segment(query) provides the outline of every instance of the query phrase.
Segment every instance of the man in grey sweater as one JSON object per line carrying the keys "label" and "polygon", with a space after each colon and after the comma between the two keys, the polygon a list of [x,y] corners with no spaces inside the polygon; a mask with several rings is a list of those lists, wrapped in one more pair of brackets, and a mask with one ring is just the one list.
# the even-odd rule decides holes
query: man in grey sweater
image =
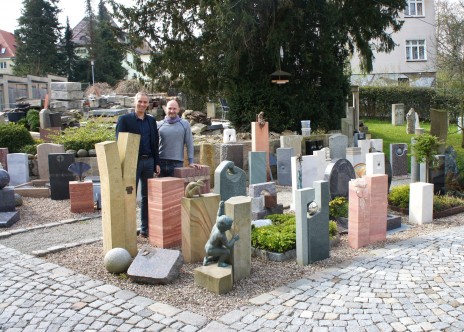
{"label": "man in grey sweater", "polygon": [[173,176],[174,168],[179,167],[183,167],[184,161],[184,146],[187,147],[189,166],[197,168],[201,165],[194,164],[194,150],[192,133],[189,122],[184,119],[180,118],[178,114],[180,110],[179,104],[176,100],[172,100],[167,103],[165,110],[165,119],[157,122],[159,135],[159,147],[160,169],[161,167],[160,177],[164,177]]}

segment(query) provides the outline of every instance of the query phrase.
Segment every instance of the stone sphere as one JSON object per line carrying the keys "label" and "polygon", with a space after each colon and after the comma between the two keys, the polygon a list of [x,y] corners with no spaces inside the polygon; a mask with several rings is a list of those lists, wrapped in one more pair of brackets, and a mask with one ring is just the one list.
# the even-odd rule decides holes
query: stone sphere
{"label": "stone sphere", "polygon": [[3,169],[0,169],[0,190],[7,186],[8,185],[10,181],[10,177],[8,172]]}
{"label": "stone sphere", "polygon": [[77,152],[77,156],[80,157],[88,157],[89,154],[87,150],[83,149],[79,149]]}
{"label": "stone sphere", "polygon": [[96,150],[94,149],[89,149],[88,151],[89,157],[96,157]]}
{"label": "stone sphere", "polygon": [[16,193],[14,195],[15,206],[18,207],[23,205],[23,200],[22,196]]}
{"label": "stone sphere", "polygon": [[314,201],[313,201],[309,203],[307,209],[309,215],[311,216],[317,213],[317,212],[319,208],[316,202]]}
{"label": "stone sphere", "polygon": [[121,273],[126,272],[132,262],[132,258],[130,254],[126,249],[122,248],[114,248],[107,252],[104,258],[104,265],[108,272],[113,273]]}
{"label": "stone sphere", "polygon": [[72,155],[76,156],[76,151],[71,149],[69,150],[67,150],[66,153],[70,154],[74,154]]}

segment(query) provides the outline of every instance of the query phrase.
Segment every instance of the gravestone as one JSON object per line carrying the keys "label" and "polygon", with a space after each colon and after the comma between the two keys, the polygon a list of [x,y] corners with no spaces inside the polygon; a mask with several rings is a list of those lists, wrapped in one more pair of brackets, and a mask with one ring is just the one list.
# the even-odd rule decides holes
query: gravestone
{"label": "gravestone", "polygon": [[274,182],[263,182],[265,183],[251,184],[249,186],[249,195],[252,200],[252,204],[254,203],[252,214],[252,220],[262,219],[268,215],[275,214],[283,214],[283,204],[277,204],[277,193],[276,188]]}
{"label": "gravestone", "polygon": [[415,132],[415,115],[416,113],[414,109],[412,107],[407,114],[406,117],[406,123],[407,121],[406,129],[406,133],[409,134],[414,134]]}
{"label": "gravestone", "polygon": [[240,168],[234,165],[234,162],[226,160],[221,162],[218,166],[215,171],[215,183],[214,192],[220,195],[222,201],[225,201],[232,197],[237,196],[246,196],[246,175],[244,171]]}
{"label": "gravestone", "polygon": [[404,111],[405,105],[401,103],[397,104],[392,104],[392,125],[395,126],[399,126],[404,124]]}
{"label": "gravestone", "polygon": [[348,242],[350,246],[355,249],[366,246],[372,243],[386,240],[387,220],[387,205],[388,183],[387,175],[375,174],[377,175],[367,175],[363,178],[350,181],[349,188],[349,222]]}
{"label": "gravestone", "polygon": [[144,246],[138,253],[128,270],[127,274],[131,280],[137,283],[150,284],[167,284],[171,283],[179,276],[183,261],[180,251],[167,249],[156,248],[152,248],[148,246]]}
{"label": "gravestone", "polygon": [[253,184],[266,182],[267,179],[266,174],[266,152],[256,151],[248,151],[249,171],[249,184]]}
{"label": "gravestone", "polygon": [[233,143],[237,141],[236,137],[236,133],[235,129],[229,128],[225,129],[224,128],[223,135],[223,143]]}
{"label": "gravestone", "polygon": [[19,220],[19,211],[15,211],[15,198],[14,187],[8,185],[10,178],[8,172],[0,167],[0,227],[9,227]]}
{"label": "gravestone", "polygon": [[457,128],[458,126],[457,133],[460,134],[461,134],[464,127],[464,117],[460,116],[457,119]]}
{"label": "gravestone", "polygon": [[370,147],[370,152],[383,152],[383,139],[370,139],[371,149]]}
{"label": "gravestone", "polygon": [[28,155],[24,153],[11,153],[7,155],[8,172],[10,176],[10,185],[15,186],[29,182],[30,177],[29,174],[29,166]]}
{"label": "gravestone", "polygon": [[440,141],[446,143],[448,130],[448,112],[445,110],[430,109],[430,121],[431,119],[430,135],[438,137]]}
{"label": "gravestone", "polygon": [[73,154],[65,153],[49,153],[48,156],[50,179],[50,191],[52,200],[64,200],[70,198],[69,186],[69,182],[75,180],[75,175],[68,170],[69,166],[76,160]]}
{"label": "gravestone", "polygon": [[251,128],[252,140],[251,151],[255,152],[258,151],[262,151],[266,152],[266,175],[267,173],[266,179],[270,179],[269,149],[270,149],[269,142],[269,123],[263,120],[261,121],[251,123]]}
{"label": "gravestone", "polygon": [[418,182],[410,184],[410,188],[409,221],[414,224],[418,224],[421,225],[427,223],[431,223],[433,220],[433,196],[434,185],[430,183]]}
{"label": "gravestone", "polygon": [[420,128],[420,125],[419,116],[417,112],[415,112],[415,128]]}
{"label": "gravestone", "polygon": [[385,168],[385,173],[388,177],[388,191],[390,191],[391,184],[392,180],[392,167],[387,155],[385,154],[384,166]]}
{"label": "gravestone", "polygon": [[381,175],[385,174],[385,158],[384,153],[376,152],[374,153],[370,153],[366,155],[366,175]]}
{"label": "gravestone", "polygon": [[216,118],[216,107],[215,103],[211,102],[207,102],[207,117],[212,119]]}
{"label": "gravestone", "polygon": [[399,176],[408,175],[408,158],[407,151],[408,153],[408,148],[406,143],[398,143],[394,144],[390,144],[390,149],[391,167],[393,176]]}
{"label": "gravestone", "polygon": [[338,159],[338,160],[331,162],[327,167],[325,171],[324,178],[325,181],[328,181],[329,185],[329,191],[332,200],[336,197],[348,197],[349,189],[349,183],[351,179],[355,179],[356,175],[353,167],[350,162],[346,159]]}
{"label": "gravestone", "polygon": [[43,129],[50,128],[51,126],[50,115],[51,111],[48,109],[43,109],[39,112],[39,116],[40,128]]}
{"label": "gravestone", "polygon": [[7,154],[8,156],[8,148],[0,148],[0,163],[2,166],[4,170],[8,171]]}
{"label": "gravestone", "polygon": [[[416,159],[412,154],[411,157],[411,183],[412,183],[420,181],[421,174],[420,165],[416,160]],[[425,132],[423,128],[415,128],[414,134],[417,136],[421,135]],[[412,146],[416,143],[415,137],[411,137],[411,146]]]}
{"label": "gravestone", "polygon": [[346,149],[348,146],[348,137],[344,135],[340,134],[336,134],[329,137],[329,143],[330,155],[331,159],[345,159],[346,157]]}
{"label": "gravestone", "polygon": [[231,161],[238,167],[242,169],[243,169],[243,153],[244,145],[242,144],[222,144],[221,147],[220,160],[221,162],[226,161]]}
{"label": "gravestone", "polygon": [[291,156],[295,156],[298,155],[302,153],[302,136],[300,135],[283,135],[281,136],[280,137],[280,147],[283,148],[293,148],[293,153],[295,153]]}
{"label": "gravestone", "polygon": [[48,180],[50,176],[49,171],[49,164],[48,155],[51,153],[65,153],[64,146],[60,144],[46,143],[42,143],[37,146],[37,156],[39,172],[39,177],[44,180]]}
{"label": "gravestone", "polygon": [[[353,122],[354,130],[358,131],[362,131],[360,129],[359,115],[360,97],[360,90],[359,86],[351,86],[352,97],[353,117]],[[366,128],[366,133],[367,131],[367,126]]]}
{"label": "gravestone", "polygon": [[291,186],[292,182],[291,163],[291,158],[294,154],[293,148],[276,148],[277,160],[277,176],[278,184],[282,186]]}
{"label": "gravestone", "polygon": [[365,139],[367,140],[362,140],[358,141],[358,147],[361,148],[361,157],[362,163],[365,163],[366,161],[366,156],[370,151],[371,143],[369,139]]}
{"label": "gravestone", "polygon": [[448,146],[445,150],[445,177],[451,176],[452,177],[457,176],[458,174],[457,158],[457,154],[455,150],[452,146]]}
{"label": "gravestone", "polygon": [[341,123],[341,134],[346,136],[348,139],[348,145],[351,146],[353,145],[353,141],[354,139],[353,137],[354,129],[352,121],[346,118],[342,118],[340,119]]}
{"label": "gravestone", "polygon": [[[296,217],[296,246],[297,264],[304,265],[328,258],[330,245],[329,236],[329,202],[330,198],[329,191],[329,184],[325,181],[314,181],[314,188],[300,189],[296,190],[295,215]],[[312,211],[310,215],[308,212],[308,206],[314,201],[317,205],[317,211]]]}
{"label": "gravestone", "polygon": [[430,181],[434,186],[434,194],[445,194],[445,155],[434,155],[429,171]]}

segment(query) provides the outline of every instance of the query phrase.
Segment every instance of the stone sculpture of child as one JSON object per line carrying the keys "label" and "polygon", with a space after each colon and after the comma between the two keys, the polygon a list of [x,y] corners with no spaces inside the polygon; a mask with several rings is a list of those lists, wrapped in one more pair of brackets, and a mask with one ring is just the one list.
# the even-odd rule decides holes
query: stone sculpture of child
{"label": "stone sculpture of child", "polygon": [[239,236],[235,235],[230,241],[227,239],[226,232],[231,229],[233,221],[229,216],[224,215],[224,202],[221,200],[218,211],[218,215],[215,226],[214,225],[209,238],[205,245],[205,249],[206,255],[204,259],[203,264],[205,266],[211,262],[218,261],[218,267],[227,267],[228,265],[226,262],[230,255],[231,250],[235,242],[239,240]]}

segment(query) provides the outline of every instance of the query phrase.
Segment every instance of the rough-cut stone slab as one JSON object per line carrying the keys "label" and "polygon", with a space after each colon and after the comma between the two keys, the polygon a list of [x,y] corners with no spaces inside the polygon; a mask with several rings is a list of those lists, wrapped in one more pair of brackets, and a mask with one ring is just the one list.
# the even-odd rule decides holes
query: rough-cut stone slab
{"label": "rough-cut stone slab", "polygon": [[20,215],[19,211],[16,211],[12,212],[1,212],[0,215],[0,227],[9,227],[13,225],[16,222],[20,220]]}
{"label": "rough-cut stone slab", "polygon": [[139,283],[154,284],[166,284],[171,283],[174,279],[178,277],[180,269],[183,263],[183,260],[180,251],[167,249],[151,248],[146,246],[141,249],[128,269],[128,276],[134,281]]}

